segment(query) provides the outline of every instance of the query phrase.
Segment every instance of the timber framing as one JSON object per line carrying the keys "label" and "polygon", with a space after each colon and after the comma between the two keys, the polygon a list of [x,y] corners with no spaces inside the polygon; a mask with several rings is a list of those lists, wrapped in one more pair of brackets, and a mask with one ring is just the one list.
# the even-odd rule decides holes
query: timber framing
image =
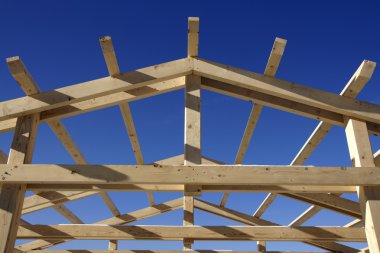
{"label": "timber framing", "polygon": [[[257,241],[257,251],[232,251],[240,253],[270,252],[270,241],[299,241],[322,249],[329,252],[356,253],[362,251],[340,242],[368,242],[368,252],[380,253],[380,167],[380,151],[373,153],[368,135],[380,135],[380,105],[359,100],[355,98],[370,80],[376,66],[375,62],[364,60],[345,86],[340,94],[334,94],[275,77],[284,54],[287,41],[280,38],[275,39],[265,70],[262,74],[217,63],[199,57],[199,18],[192,17],[188,19],[187,57],[127,72],[121,72],[111,37],[107,36],[100,38],[100,45],[109,76],[72,85],[45,92],[41,91],[19,56],[7,58],[10,73],[26,96],[0,102],[0,133],[14,130],[13,141],[8,155],[0,149],[0,253],[26,252],[37,253],[176,253],[184,251],[198,253],[221,253],[230,251],[201,249],[192,249],[194,241]],[[184,88],[185,98],[184,145],[183,154],[150,164],[145,163],[129,103],[138,100]],[[122,165],[102,164],[88,164],[84,154],[79,148],[63,124],[61,119],[112,106],[119,107],[137,164]],[[270,107],[314,119],[320,122],[290,164],[282,166],[262,165],[243,165],[244,158],[264,107]],[[253,102],[253,106],[233,164],[223,164],[219,161],[202,156],[201,94],[203,89]],[[320,167],[304,165],[308,158],[334,125],[345,129],[352,167]],[[77,164],[31,164],[38,126],[46,122]],[[279,194],[312,205],[288,225],[274,223],[261,217]],[[90,196],[98,193],[113,215],[112,217],[92,224],[86,224],[64,204]],[[147,194],[150,206],[123,215],[108,195],[108,191],[143,192]],[[231,192],[265,192],[269,193],[257,210],[251,215],[226,207]],[[120,250],[119,240],[174,240],[183,242],[183,250]],[[355,219],[351,223],[337,227],[301,226],[324,208]],[[29,223],[20,216],[42,210],[51,207],[73,224],[59,225],[42,225]],[[130,223],[179,209],[183,209],[183,226],[139,226]],[[50,247],[72,240],[108,240],[108,248],[96,250],[49,250]],[[244,226],[198,226],[195,219],[196,209],[237,222]],[[155,202],[152,192],[182,192],[183,197],[159,204]],[[218,205],[199,199],[203,192],[220,192],[224,194]],[[358,193],[359,202],[343,198],[343,193]],[[16,239],[31,239],[32,241],[15,246]],[[34,195],[25,198],[26,190],[34,191]]]}

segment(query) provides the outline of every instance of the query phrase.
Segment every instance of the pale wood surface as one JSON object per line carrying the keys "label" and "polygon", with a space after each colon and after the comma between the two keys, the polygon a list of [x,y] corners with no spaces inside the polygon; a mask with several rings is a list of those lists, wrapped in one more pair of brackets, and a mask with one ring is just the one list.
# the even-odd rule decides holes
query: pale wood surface
{"label": "pale wood surface", "polygon": [[80,183],[85,184],[181,184],[204,185],[304,185],[322,185],[329,186],[333,185],[342,186],[375,186],[379,184],[380,176],[380,171],[375,167],[364,167],[359,170],[354,167],[318,167],[296,166],[273,166],[239,165],[212,165],[168,166],[142,165],[70,165],[38,164],[25,164],[21,165],[0,165],[1,182],[8,183],[49,184],[53,183],[60,184],[76,184]]}
{"label": "pale wood surface", "polygon": [[[358,191],[359,199],[365,221],[365,231],[367,236],[368,244],[371,253],[380,253],[380,220],[379,216],[380,208],[380,186],[376,187],[358,187]],[[367,127],[365,122],[353,119],[348,119],[346,129],[345,128],[349,151],[353,166],[361,167],[366,166],[375,166],[370,140],[369,140]]]}
{"label": "pale wood surface", "polygon": [[293,227],[271,226],[171,226],[146,226],[94,225],[20,225],[16,238],[23,239],[38,239],[42,238],[49,239],[92,239],[99,240],[106,239],[125,240],[138,239],[161,240],[181,240],[184,238],[190,238],[196,240],[252,240],[299,241],[309,240],[312,241],[346,241],[361,242],[366,241],[365,233],[363,228],[327,227]]}
{"label": "pale wood surface", "polygon": [[[0,239],[0,252],[9,253],[13,252],[18,226],[26,188],[26,185],[1,185],[0,194],[0,226],[1,230]],[[26,163],[31,163],[33,155],[38,125],[39,114],[33,114],[28,116],[18,117],[16,127],[8,159],[8,164],[15,165]]]}

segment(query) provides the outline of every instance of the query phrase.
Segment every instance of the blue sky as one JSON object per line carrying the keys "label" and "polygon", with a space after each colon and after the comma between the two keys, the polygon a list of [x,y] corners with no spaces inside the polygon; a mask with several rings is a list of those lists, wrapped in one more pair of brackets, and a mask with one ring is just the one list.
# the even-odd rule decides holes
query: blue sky
{"label": "blue sky", "polygon": [[[99,37],[106,35],[112,36],[121,71],[127,71],[185,57],[187,44],[187,17],[200,16],[200,57],[261,73],[263,72],[275,37],[287,39],[288,43],[276,77],[338,94],[364,59],[380,62],[379,1],[180,1],[65,1],[60,3],[53,1],[1,1],[0,3],[0,77],[2,89],[0,102],[25,95],[10,75],[5,61],[6,57],[19,55],[43,91],[106,76],[107,71],[98,41]],[[146,164],[183,153],[184,91],[177,91],[130,103],[142,150]],[[89,162],[107,164],[135,164],[133,154],[118,107],[113,107],[62,120]],[[244,160],[244,164],[289,164],[317,124],[314,120],[265,107]],[[233,163],[252,104],[244,101],[209,92],[202,91],[202,151],[204,155],[228,163]],[[316,165],[350,165],[347,147],[343,128],[335,126],[306,163]],[[39,129],[34,159],[34,163],[74,163],[48,127],[44,123]],[[309,206],[303,203],[279,197],[263,217],[284,225],[288,224]],[[80,218],[89,223],[109,217],[110,213],[96,195],[85,199],[67,204]],[[128,212],[147,206],[149,202],[143,193],[110,193],[122,212]],[[253,213],[266,195],[265,194],[232,194],[227,206],[248,213]],[[182,249],[182,242],[135,242],[125,241],[120,244],[120,249]],[[358,98],[370,102],[380,104],[380,73],[378,69]],[[255,242],[196,242],[195,249],[255,249]],[[343,225],[351,219],[326,210],[308,221],[308,225]],[[44,210],[24,217],[32,223],[50,224],[69,223],[52,210]],[[143,221],[135,224],[182,225],[182,211],[175,211]],[[55,248],[82,249],[106,249],[107,241],[78,241],[60,245]],[[233,225],[237,223],[197,211],[195,224],[210,225]],[[316,250],[309,246],[297,243],[268,243],[268,250]],[[5,151],[9,150],[12,133],[0,134],[0,148]],[[180,196],[178,192],[172,194],[154,193],[157,201],[165,201]],[[221,194],[205,194],[201,197],[218,204]],[[378,137],[371,137],[374,152],[380,147]],[[360,247],[364,244],[351,244]]]}

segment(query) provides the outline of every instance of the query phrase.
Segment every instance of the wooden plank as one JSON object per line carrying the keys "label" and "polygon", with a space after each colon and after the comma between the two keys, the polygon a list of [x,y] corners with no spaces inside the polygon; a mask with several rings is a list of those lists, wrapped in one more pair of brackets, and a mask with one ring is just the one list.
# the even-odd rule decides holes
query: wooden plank
{"label": "wooden plank", "polygon": [[[380,208],[380,187],[358,187],[358,191],[359,199],[365,221],[365,230],[367,237],[369,249],[371,253],[376,253],[380,252],[380,219],[378,215]],[[362,167],[367,166],[371,166],[375,167],[375,164],[373,156],[366,123],[362,121],[352,119],[348,119],[346,129],[346,134],[349,150],[349,151],[353,166]]]}
{"label": "wooden plank", "polygon": [[[1,185],[0,194],[0,227],[2,232],[0,235],[0,253],[9,253],[13,252],[19,221],[25,193],[26,185],[20,184],[14,184],[10,185]],[[37,114],[31,114],[33,115],[24,116],[17,119],[16,129],[14,135],[9,154],[8,163],[14,165],[26,163],[31,163],[32,159],[37,131],[39,115]]]}
{"label": "wooden plank", "polygon": [[266,247],[266,242],[264,241],[257,241],[257,246],[258,252],[267,252]]}
{"label": "wooden plank", "polygon": [[187,53],[188,57],[198,57],[199,39],[199,17],[189,17],[188,20],[188,51]]}
{"label": "wooden plank", "polygon": [[316,241],[346,241],[361,242],[366,241],[365,233],[363,228],[327,227],[296,227],[270,226],[147,226],[95,225],[24,225],[19,227],[17,235],[17,239],[49,239],[53,240],[60,239],[102,240],[114,239],[119,240],[181,240],[184,238],[190,238],[196,240],[259,240],[292,241],[301,241],[305,240]]}
{"label": "wooden plank", "polygon": [[[53,192],[49,191],[50,192],[39,192],[38,194],[25,198],[22,214],[25,214],[33,212],[53,206],[56,204],[63,203],[89,196],[96,194],[96,192],[70,191]],[[184,165],[184,156],[182,155],[181,155],[155,162],[154,165],[163,165],[167,164],[176,165]],[[215,164],[210,159],[206,158],[202,158],[202,164]],[[155,185],[148,185],[150,186],[149,190],[156,191],[160,190],[159,184],[157,188]],[[128,186],[138,190],[142,186],[136,185],[130,185]],[[171,191],[177,189],[177,185],[171,185],[169,189]],[[287,189],[286,186],[283,186],[278,189]],[[184,186],[179,186],[183,188],[178,188],[182,191]],[[345,187],[342,190],[346,193]],[[353,191],[356,192],[356,187]],[[305,188],[301,187],[300,190]],[[217,191],[220,189],[214,189]],[[173,186],[175,187],[173,190]],[[48,188],[44,188],[45,190]],[[83,187],[83,185],[80,186]]]}
{"label": "wooden plank", "polygon": [[[30,190],[43,191],[43,193],[47,193],[44,191],[60,191],[61,195],[55,198],[54,194],[52,198],[55,202],[60,200],[67,201],[66,196],[70,196],[72,191],[78,191],[90,192],[113,191],[144,192],[148,191],[167,192],[185,192],[190,190],[185,188],[185,185],[173,184],[139,184],[135,185],[117,184],[100,185],[96,184],[91,185],[71,184],[66,185],[48,184],[29,184],[26,189]],[[329,193],[333,192],[340,193],[356,193],[356,186],[301,186],[279,185],[266,186],[260,185],[203,185],[200,190],[203,192],[265,192],[284,193]],[[65,194],[65,192],[69,192],[69,194]],[[32,196],[27,198],[32,198]]]}
{"label": "wooden plank", "polygon": [[10,119],[20,116],[56,108],[107,95],[139,88],[152,84],[183,76],[192,73],[192,68],[190,63],[191,59],[186,58],[149,67],[136,70],[121,74],[118,78],[107,77],[77,84],[34,95],[6,101],[0,103],[0,120]]}
{"label": "wooden plank", "polygon": [[202,185],[296,185],[347,186],[375,186],[379,184],[380,176],[380,171],[374,167],[364,167],[359,170],[354,167],[318,167],[296,166],[269,166],[247,165],[197,165],[181,166],[129,165],[86,165],[25,164],[21,165],[0,165],[0,182],[3,183],[53,184],[109,184],[179,184]]}
{"label": "wooden plank", "polygon": [[[127,102],[120,104],[120,108],[127,130],[128,134],[132,147],[134,155],[138,164],[144,164],[144,162],[137,135],[134,125],[132,115],[129,106]],[[120,72],[118,64],[111,37],[105,36],[100,39],[100,43],[105,60],[110,76],[114,77],[120,75]],[[154,205],[154,200],[153,196],[151,192],[147,192],[148,198],[151,205]]]}
{"label": "wooden plank", "polygon": [[[186,76],[185,93],[185,118],[184,127],[185,131],[184,150],[184,165],[194,165],[201,164],[202,160],[201,149],[201,80],[199,76],[189,75],[191,76]],[[187,191],[185,185],[184,202],[184,225],[189,226],[194,225],[194,197],[195,193]],[[191,250],[191,247],[193,240],[187,238],[183,238],[184,250]],[[189,33],[191,33],[190,27],[194,26],[193,21],[189,20]],[[189,48],[193,43],[193,41],[189,41]],[[189,53],[195,53],[189,49]],[[194,188],[199,188],[196,186],[191,186]]]}
{"label": "wooden plank", "polygon": [[[58,108],[45,111],[41,113],[40,122],[46,122],[55,119],[59,119],[63,118],[77,115],[91,111],[117,105],[121,103],[129,102],[164,93],[179,89],[184,87],[185,81],[185,77],[180,77],[172,79],[166,81],[160,82],[143,87],[130,90],[125,92],[121,92],[109,95],[107,95],[76,103]],[[2,133],[13,130],[16,124],[16,119],[14,118],[12,119],[0,121],[0,133]]]}
{"label": "wooden plank", "polygon": [[[94,224],[117,225],[121,225],[144,219],[155,216],[160,214],[179,209],[183,207],[183,203],[182,198],[178,198],[161,204],[158,204],[154,206],[141,209],[125,214],[100,221]],[[50,242],[43,240],[38,240],[30,242],[17,246],[16,249],[26,252],[37,249],[44,249],[52,246],[67,241],[65,240],[61,240]]]}
{"label": "wooden plank", "polygon": [[329,112],[343,114],[341,115],[352,117],[378,124],[380,123],[380,106],[337,95],[332,93],[296,84],[295,83],[269,77],[248,71],[219,64],[204,60],[193,58],[194,70],[194,74],[228,83],[255,91],[261,92],[265,94],[300,103],[303,105],[312,106],[329,111]]}
{"label": "wooden plank", "polygon": [[[252,226],[277,226],[278,224],[259,218],[233,210],[223,207],[204,201],[196,199],[194,203],[196,208],[212,214],[213,214],[229,219],[233,220],[240,223]],[[358,253],[356,249],[341,244],[330,242],[311,242],[309,241],[305,243],[335,252]]]}
{"label": "wooden plank", "polygon": [[253,216],[258,218],[262,216],[264,213],[269,207],[271,203],[275,200],[277,194],[269,193],[263,201],[258,208],[254,213]]}
{"label": "wooden plank", "polygon": [[[345,126],[342,114],[336,113],[315,107],[305,104],[303,104],[273,96],[252,90],[228,84],[224,82],[218,81],[208,78],[202,77],[202,88],[222,94],[230,96],[248,101],[253,101],[262,105],[285,111],[307,117],[314,119],[319,120],[343,127]],[[367,122],[369,133],[380,136],[380,129],[378,124]]]}
{"label": "wooden plank", "polygon": [[54,206],[54,209],[58,212],[64,217],[72,223],[75,224],[84,224],[84,222],[77,216],[65,206],[63,204],[59,204]]}

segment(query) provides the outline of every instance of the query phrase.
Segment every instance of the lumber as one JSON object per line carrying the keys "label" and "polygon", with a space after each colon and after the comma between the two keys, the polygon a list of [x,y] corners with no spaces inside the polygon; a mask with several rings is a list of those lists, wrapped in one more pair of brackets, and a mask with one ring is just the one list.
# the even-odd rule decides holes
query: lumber
{"label": "lumber", "polygon": [[[159,204],[145,208],[137,210],[132,212],[100,221],[94,224],[113,225],[121,225],[144,219],[158,215],[164,213],[171,211],[176,210],[183,207],[182,198],[176,199]],[[36,240],[31,242],[30,242],[17,246],[16,249],[26,252],[37,249],[44,249],[63,242],[68,240],[58,240],[50,242],[43,240]]]}
{"label": "lumber", "polygon": [[[250,142],[263,108],[263,106],[257,103],[255,103],[251,111],[238,151],[235,158],[235,164],[240,164],[242,163]],[[276,38],[269,57],[264,73],[265,76],[274,77],[276,73],[283,55],[287,41],[280,38]],[[228,192],[222,196],[222,199],[220,205],[225,206],[229,196]]]}
{"label": "lumber", "polygon": [[[125,103],[120,104],[120,108],[122,116],[126,126],[128,134],[132,147],[134,155],[138,164],[144,164],[143,158],[139,143],[133,121],[132,115],[129,107],[128,102],[123,102]],[[104,37],[100,38],[100,43],[109,74],[111,77],[115,77],[121,74],[120,73],[118,62],[110,35]],[[154,200],[153,196],[151,192],[147,192],[148,199],[151,205],[154,205]]]}
{"label": "lumber", "polygon": [[324,167],[290,166],[226,165],[204,165],[174,166],[136,165],[83,165],[61,164],[36,164],[6,165],[0,164],[0,183],[13,184],[21,183],[38,184],[118,184],[180,184],[203,185],[312,185],[330,186],[332,185],[341,186],[378,186],[380,178],[380,172],[377,167],[363,167],[360,170],[354,167]]}
{"label": "lumber", "polygon": [[[32,196],[28,197],[24,200],[24,204],[22,214],[26,214],[47,208],[55,205],[56,204],[62,204],[70,201],[75,200],[96,194],[96,191],[93,192],[89,191],[83,191],[83,185],[81,185],[81,191],[67,191],[67,190],[59,192],[39,192]],[[177,156],[155,162],[154,165],[158,166],[159,165],[171,164],[174,165],[184,165],[184,156],[182,155]],[[213,164],[211,159],[203,157],[202,160],[202,164]],[[149,186],[154,188],[146,188],[153,191],[160,191],[160,186],[149,185]],[[48,187],[42,186],[33,189],[39,190],[49,189],[49,185]],[[137,185],[129,185],[130,188],[135,189],[137,186],[137,190],[143,186]],[[125,184],[123,189],[120,185],[118,189],[127,190]],[[337,188],[346,192],[346,187],[342,188]],[[350,189],[353,187],[349,187],[349,191],[355,190],[353,191],[356,192],[356,188],[354,189]],[[173,185],[171,185],[169,190],[173,190]],[[176,185],[174,185],[174,189],[178,189]],[[115,190],[115,188],[113,189],[110,188],[106,190]],[[304,189],[304,187],[300,187],[299,190]],[[58,185],[56,184],[52,187],[57,187]],[[180,189],[182,191],[183,187],[182,185]],[[75,186],[68,186],[75,188]],[[279,189],[282,190],[281,186]],[[286,186],[282,186],[286,188],[287,190]],[[240,190],[238,186],[238,190]]]}
{"label": "lumber", "polygon": [[134,239],[149,240],[182,240],[184,237],[196,240],[264,240],[287,241],[305,240],[316,241],[346,241],[361,242],[366,241],[365,233],[363,228],[327,227],[294,227],[272,226],[132,226],[110,225],[73,225],[24,225],[20,226],[17,235],[17,239],[49,239],[53,240],[62,239],[105,240],[103,239],[128,240]]}
{"label": "lumber", "polygon": [[[365,222],[365,230],[368,242],[368,246],[371,253],[376,253],[380,252],[380,220],[378,214],[380,210],[380,187],[358,187],[358,195]],[[371,145],[368,134],[366,123],[362,121],[354,119],[347,119],[347,125],[345,130],[349,151],[353,166],[361,167],[366,166],[375,166]]]}
{"label": "lumber", "polygon": [[84,224],[84,222],[77,216],[65,206],[63,204],[59,204],[54,206],[54,209],[58,212],[64,217],[72,223],[75,224]]}
{"label": "lumber", "polygon": [[320,90],[271,77],[267,77],[263,75],[229,66],[225,66],[220,64],[197,58],[193,59],[194,69],[194,74],[207,78],[214,79],[218,81],[224,82],[253,91],[259,92],[279,98],[285,99],[287,101],[300,103],[302,105],[323,109],[331,113],[336,113],[344,116],[351,117],[374,123],[379,124],[380,120],[379,106],[377,105],[361,101]]}
{"label": "lumber", "polygon": [[[8,185],[1,185],[0,194],[0,227],[2,232],[0,235],[0,253],[9,253],[13,252],[18,226],[26,188],[26,184],[10,184]],[[33,155],[36,136],[37,133],[39,114],[33,114],[26,116],[18,117],[16,127],[11,146],[8,159],[8,164],[12,164],[14,165],[26,163],[31,163]]]}
{"label": "lumber", "polygon": [[0,163],[3,164],[7,163],[8,158],[6,154],[1,150],[0,151]]}
{"label": "lumber", "polygon": [[188,20],[188,54],[187,52],[188,57],[198,57],[199,39],[199,17],[189,17]]}
{"label": "lumber", "polygon": [[[184,165],[198,165],[202,163],[201,146],[201,80],[199,76],[190,75],[186,76],[185,93],[185,118],[184,127],[185,131],[184,146]],[[194,225],[194,195],[199,195],[199,188],[196,184],[191,186],[185,184],[184,201],[184,217],[183,226],[189,226]],[[187,238],[183,238],[184,250],[191,250],[191,247],[193,240]],[[189,33],[191,33],[190,28],[195,25],[189,19]],[[189,41],[189,47],[191,47],[191,41]],[[189,49],[189,53],[194,52]],[[192,190],[188,189],[192,188]]]}
{"label": "lumber", "polygon": [[68,86],[50,91],[37,94],[32,96],[28,96],[10,100],[4,102],[0,102],[0,121],[34,113],[45,111],[52,109],[69,105],[83,101],[92,99],[107,95],[139,88],[152,84],[168,80],[186,75],[191,73],[192,68],[190,64],[190,59],[186,58],[132,71],[124,73],[117,78],[111,77],[107,77]]}

